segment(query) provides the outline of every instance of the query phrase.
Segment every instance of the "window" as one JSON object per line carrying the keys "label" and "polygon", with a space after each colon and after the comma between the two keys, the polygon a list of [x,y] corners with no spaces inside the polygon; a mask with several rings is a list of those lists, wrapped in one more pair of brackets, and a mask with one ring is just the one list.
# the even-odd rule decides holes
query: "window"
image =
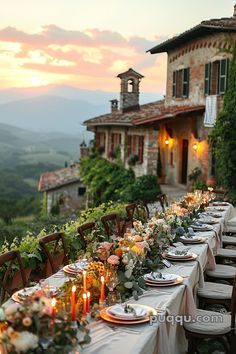
{"label": "window", "polygon": [[174,98],[187,98],[189,95],[189,72],[190,72],[189,68],[186,68],[176,71],[173,72],[173,81],[172,94]]}
{"label": "window", "polygon": [[78,190],[78,196],[83,196],[86,192],[86,187],[79,187]]}
{"label": "window", "polygon": [[96,135],[96,147],[98,148],[102,148],[106,149],[105,148],[106,137],[105,132],[97,132]]}
{"label": "window", "polygon": [[205,86],[204,91],[205,95],[210,95],[210,91],[211,79],[211,63],[207,63],[205,66]]}
{"label": "window", "polygon": [[220,61],[219,70],[219,88],[218,93],[220,94],[224,94],[226,90],[227,82],[228,64],[228,59],[225,59]]}
{"label": "window", "polygon": [[117,147],[121,145],[121,134],[119,133],[112,133],[111,136],[111,152],[114,153]]}
{"label": "window", "polygon": [[205,80],[204,91],[205,95],[215,95],[219,94],[221,95],[225,93],[227,85],[228,70],[229,64],[229,59],[221,59],[223,60],[218,60],[212,63],[207,63],[205,66]]}
{"label": "window", "polygon": [[135,155],[137,156],[139,162],[142,163],[143,161],[143,154],[144,140],[144,136],[136,135],[128,135],[128,157]]}

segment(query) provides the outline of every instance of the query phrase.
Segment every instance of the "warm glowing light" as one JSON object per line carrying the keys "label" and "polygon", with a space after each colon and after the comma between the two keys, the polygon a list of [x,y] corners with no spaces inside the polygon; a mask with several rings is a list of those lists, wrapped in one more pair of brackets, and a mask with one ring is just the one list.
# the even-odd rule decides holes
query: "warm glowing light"
{"label": "warm glowing light", "polygon": [[54,298],[53,298],[51,303],[53,308],[54,306],[55,308],[56,303],[56,299]]}
{"label": "warm glowing light", "polygon": [[72,292],[76,292],[76,286],[74,284],[72,287]]}
{"label": "warm glowing light", "polygon": [[198,144],[196,143],[194,143],[193,148],[194,151],[197,151],[198,147]]}
{"label": "warm glowing light", "polygon": [[165,144],[168,145],[169,145],[169,139],[168,138],[165,140]]}
{"label": "warm glowing light", "polygon": [[33,78],[32,76],[30,80],[32,85],[32,86],[36,87],[46,85],[48,82],[45,80],[37,76],[33,76]]}

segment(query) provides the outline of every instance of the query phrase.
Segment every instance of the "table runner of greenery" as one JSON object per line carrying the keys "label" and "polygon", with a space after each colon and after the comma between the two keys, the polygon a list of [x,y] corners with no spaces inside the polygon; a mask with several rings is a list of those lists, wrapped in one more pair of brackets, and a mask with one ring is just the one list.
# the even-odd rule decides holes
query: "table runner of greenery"
{"label": "table runner of greenery", "polygon": [[[153,217],[145,223],[137,220],[134,224],[134,228],[125,234],[123,238],[115,237],[110,240],[100,242],[92,235],[86,250],[75,249],[73,261],[82,256],[89,260],[86,277],[87,281],[87,289],[91,295],[91,315],[96,316],[99,310],[100,282],[102,274],[105,278],[108,271],[116,272],[119,279],[117,289],[121,294],[123,300],[133,296],[136,300],[146,287],[142,277],[144,269],[153,271],[161,266],[161,255],[174,239],[183,234],[192,222],[214,196],[209,190],[203,194],[199,193],[190,193],[179,202],[174,203],[166,210],[165,214],[160,213]],[[83,312],[83,278],[82,274],[65,283],[60,289],[54,316],[51,302],[40,290],[35,292],[34,296],[24,302],[23,306],[16,304],[1,309],[0,315],[2,334],[2,342],[8,345],[12,353],[56,353],[60,349],[60,353],[68,353],[77,342],[84,343],[90,341]],[[70,326],[70,317],[67,322],[59,316],[64,305],[70,303],[72,285],[76,285],[76,317],[80,332],[78,332]],[[62,229],[66,233],[69,248],[73,247],[74,233],[79,224],[75,223],[66,226]],[[47,349],[43,349],[42,340],[46,334],[50,333],[50,339]],[[80,223],[94,216],[94,211],[87,211]],[[34,239],[29,234],[25,240]],[[111,208],[115,206],[111,204],[107,207]],[[53,321],[53,326],[47,325]],[[100,209],[104,211],[105,206]]]}

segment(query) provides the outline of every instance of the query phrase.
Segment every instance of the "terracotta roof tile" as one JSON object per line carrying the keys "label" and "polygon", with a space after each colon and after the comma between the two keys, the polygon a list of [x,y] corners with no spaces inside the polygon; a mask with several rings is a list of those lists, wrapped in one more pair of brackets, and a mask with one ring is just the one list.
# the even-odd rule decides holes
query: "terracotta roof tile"
{"label": "terracotta roof tile", "polygon": [[38,191],[41,192],[56,188],[58,187],[76,182],[80,180],[79,175],[79,165],[77,164],[70,167],[65,168],[57,170],[50,172],[46,172],[41,175],[38,187]]}
{"label": "terracotta roof tile", "polygon": [[151,54],[166,52],[179,46],[189,41],[198,37],[202,37],[210,33],[219,32],[231,32],[229,31],[236,32],[236,17],[230,17],[228,18],[212,19],[203,21],[199,24],[180,34],[163,42],[148,50]]}
{"label": "terracotta roof tile", "polygon": [[141,119],[147,117],[154,116],[160,114],[164,106],[164,100],[159,100],[161,101],[157,101],[147,104],[141,105],[139,110],[133,110],[128,112],[122,113],[122,111],[113,112],[108,114],[103,115],[84,121],[84,125],[88,126],[109,125],[127,125],[132,126],[134,121],[138,119]]}
{"label": "terracotta roof tile", "polygon": [[164,107],[164,100],[154,102],[140,106],[140,110],[132,111],[125,113],[119,111],[108,114],[102,115],[88,120],[83,123],[89,127],[94,126],[119,125],[125,125],[134,126],[144,124],[150,122],[158,121],[169,118],[174,117],[178,115],[184,114],[189,112],[200,111],[205,109],[205,105],[198,105],[192,106],[187,105]]}
{"label": "terracotta roof tile", "polygon": [[181,105],[183,106],[178,106],[164,107],[160,114],[153,116],[146,117],[142,119],[137,119],[134,121],[134,125],[140,125],[156,121],[159,121],[176,117],[180,115],[181,115],[193,112],[203,111],[206,107],[203,105],[199,105],[193,106]]}

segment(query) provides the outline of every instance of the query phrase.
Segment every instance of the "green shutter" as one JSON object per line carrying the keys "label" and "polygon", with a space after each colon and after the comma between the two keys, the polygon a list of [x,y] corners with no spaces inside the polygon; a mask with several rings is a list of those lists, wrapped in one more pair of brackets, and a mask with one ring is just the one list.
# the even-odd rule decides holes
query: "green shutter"
{"label": "green shutter", "polygon": [[176,81],[177,73],[175,70],[173,73],[173,84],[172,89],[173,87],[172,95],[175,99],[176,95]]}
{"label": "green shutter", "polygon": [[219,94],[224,94],[226,90],[227,77],[228,65],[228,61],[227,59],[223,59],[220,61],[219,72]]}
{"label": "green shutter", "polygon": [[210,95],[211,91],[210,93],[211,79],[211,63],[207,63],[205,66],[205,80],[204,91],[205,95]]}
{"label": "green shutter", "polygon": [[189,68],[185,68],[184,70],[183,68],[183,75],[182,86],[183,84],[182,89],[182,96],[184,97],[188,97],[189,93]]}

